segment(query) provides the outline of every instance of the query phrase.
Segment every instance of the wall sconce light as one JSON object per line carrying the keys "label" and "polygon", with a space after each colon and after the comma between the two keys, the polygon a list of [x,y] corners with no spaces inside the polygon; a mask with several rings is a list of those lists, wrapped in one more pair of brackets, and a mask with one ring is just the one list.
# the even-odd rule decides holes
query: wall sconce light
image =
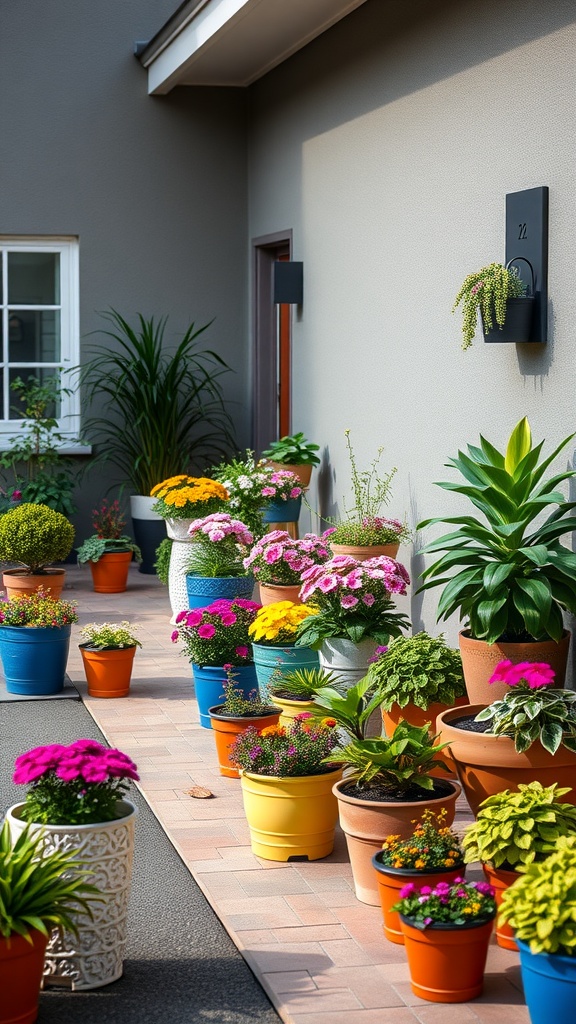
{"label": "wall sconce light", "polygon": [[303,263],[292,261],[274,261],[273,268],[273,303],[278,304],[292,304],[301,305],[303,301]]}

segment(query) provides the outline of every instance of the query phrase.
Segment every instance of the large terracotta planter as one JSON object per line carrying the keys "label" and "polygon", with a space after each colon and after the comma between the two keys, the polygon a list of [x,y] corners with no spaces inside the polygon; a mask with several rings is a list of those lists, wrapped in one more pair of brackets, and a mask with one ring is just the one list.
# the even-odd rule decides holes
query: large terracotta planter
{"label": "large terracotta planter", "polygon": [[509,689],[504,683],[489,684],[488,680],[501,660],[510,660],[514,665],[523,662],[548,662],[557,674],[553,685],[560,687],[564,686],[571,633],[566,630],[559,644],[552,640],[523,643],[500,643],[488,644],[484,641],[474,639],[461,630],[459,637],[459,643],[465,681],[470,704],[481,704],[485,706],[505,696]]}
{"label": "large terracotta planter", "polygon": [[38,1003],[44,966],[44,959],[48,938],[36,929],[30,929],[31,944],[18,934],[11,934],[9,946],[8,940],[0,936],[0,1024],[34,1024],[38,1015]]}
{"label": "large terracotta planter", "polygon": [[136,646],[109,650],[98,650],[90,649],[86,644],[79,645],[86,676],[89,696],[97,698],[119,698],[128,696]]}
{"label": "large terracotta planter", "polygon": [[454,723],[458,718],[477,715],[485,705],[477,704],[450,709],[439,716],[437,722],[437,730],[442,732],[443,740],[449,743],[449,752],[454,762],[468,802],[475,816],[481,802],[488,797],[507,789],[517,791],[519,784],[540,781],[544,787],[556,782],[561,787],[573,787],[563,800],[576,805],[576,754],[561,746],[555,755],[549,754],[537,740],[525,753],[516,753],[513,738],[468,731],[454,727]]}
{"label": "large terracotta planter", "polygon": [[484,923],[459,926],[433,924],[422,930],[413,926],[407,918],[400,917],[404,937],[413,993],[422,999],[433,1002],[443,1003],[466,1002],[477,997],[482,993],[484,972],[493,924],[493,920]]}
{"label": "large terracotta planter", "polygon": [[295,604],[302,604],[299,595],[301,589],[300,584],[290,586],[286,585],[260,584],[259,585],[260,603],[264,606],[283,601],[290,601]]}
{"label": "large terracotta planter", "polygon": [[391,909],[398,902],[400,890],[409,882],[413,882],[417,887],[426,885],[433,887],[439,882],[451,883],[458,877],[464,877],[465,865],[454,868],[446,868],[430,871],[411,869],[394,868],[382,863],[382,850],[372,857],[372,863],[376,873],[379,896],[383,914],[383,930],[387,939],[396,944],[404,945],[404,938],[398,912]]}
{"label": "large terracotta planter", "polygon": [[[482,866],[487,881],[494,887],[496,904],[500,908],[504,891],[511,886],[520,875],[517,871],[494,867],[486,862]],[[496,918],[496,940],[498,945],[506,949],[517,951],[518,945],[514,937],[514,931],[508,922],[501,922]]]}
{"label": "large terracotta planter", "polygon": [[121,593],[126,591],[129,568],[134,554],[130,551],[125,552],[109,552],[102,555],[97,562],[92,561],[88,563],[91,571],[93,583],[93,590],[97,593]]}
{"label": "large terracotta planter", "polygon": [[241,770],[241,782],[245,813],[250,829],[252,851],[256,855],[268,860],[285,862],[294,857],[316,860],[327,856],[333,851],[335,826],[338,818],[337,802],[333,792],[334,783],[341,778],[341,770],[323,774],[300,777],[278,777],[261,775]]}
{"label": "large terracotta planter", "polygon": [[362,562],[375,557],[385,556],[396,559],[399,548],[399,543],[383,545],[349,545],[334,543],[330,543],[329,546],[334,556],[339,555],[345,555],[353,557],[358,561]]}
{"label": "large terracotta planter", "polygon": [[237,736],[248,728],[252,726],[259,730],[267,726],[279,724],[280,710],[272,707],[266,715],[235,717],[224,713],[220,704],[209,709],[209,715],[216,745],[220,774],[226,777],[235,778],[240,778],[239,770],[230,763],[230,747]]}
{"label": "large terracotta planter", "polygon": [[447,779],[442,781],[447,790],[446,794],[438,797],[427,797],[420,801],[392,802],[363,800],[344,791],[350,780],[345,779],[336,783],[333,791],[338,801],[340,825],[345,834],[354,880],[356,896],[362,902],[375,906],[380,906],[377,877],[372,864],[372,857],[379,852],[385,839],[390,835],[398,835],[404,840],[412,835],[415,821],[420,820],[423,812],[428,808],[436,814],[445,807],[447,827],[454,821],[456,799],[461,791],[460,783]]}
{"label": "large terracotta planter", "polygon": [[52,598],[60,598],[65,582],[65,570],[57,568],[47,569],[43,574],[28,574],[22,569],[14,568],[3,571],[2,579],[7,598],[16,597],[23,594],[34,593],[40,588],[47,590]]}

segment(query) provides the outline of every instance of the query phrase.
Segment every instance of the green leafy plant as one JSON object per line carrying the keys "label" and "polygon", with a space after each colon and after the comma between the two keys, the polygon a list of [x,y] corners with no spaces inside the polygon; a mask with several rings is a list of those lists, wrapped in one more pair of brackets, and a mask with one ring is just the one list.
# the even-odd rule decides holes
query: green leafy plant
{"label": "green leafy plant", "polygon": [[253,450],[246,449],[243,457],[239,456],[223,462],[210,470],[210,475],[225,487],[229,495],[228,510],[247,525],[256,541],[267,531],[262,516],[263,501],[262,489],[267,483],[273,471],[272,467],[256,461]]}
{"label": "green leafy plant", "polygon": [[221,378],[231,369],[214,350],[199,348],[199,338],[211,324],[196,328],[193,322],[172,350],[165,339],[167,318],[146,318],[137,313],[138,326],[134,329],[123,316],[114,309],[102,314],[111,328],[101,332],[115,344],[112,348],[109,342],[94,347],[91,358],[81,372],[81,380],[88,399],[103,401],[102,413],[91,418],[86,425],[86,431],[101,448],[101,456],[117,468],[136,493],[148,495],[157,482],[227,452],[234,445],[232,422],[225,406]]}
{"label": "green leafy plant", "polygon": [[525,873],[503,892],[499,919],[510,924],[517,939],[528,944],[532,953],[556,954],[574,956],[576,948],[576,836],[561,837],[557,841],[557,849],[544,860],[532,862]]}
{"label": "green leafy plant", "polygon": [[384,448],[380,447],[368,470],[359,471],[350,437],[350,430],[346,429],[345,435],[350,467],[352,491],[354,504],[349,508],[343,501],[345,519],[341,524],[325,517],[334,527],[330,540],[335,543],[360,545],[387,544],[406,539],[411,535],[407,526],[396,520],[389,520],[378,516],[381,506],[390,502],[392,480],[397,471],[396,466],[388,473],[381,475],[379,464]]}
{"label": "green leafy plant", "polygon": [[389,835],[384,842],[378,858],[380,863],[397,869],[423,871],[429,872],[445,868],[459,868],[464,862],[460,838],[446,823],[447,810],[443,807],[437,814],[428,807],[423,813],[420,821],[413,821],[415,827],[410,837],[404,839],[399,835]]}
{"label": "green leafy plant", "polygon": [[156,560],[154,563],[156,574],[163,585],[168,586],[170,561],[173,541],[167,537],[162,540],[155,553]]}
{"label": "green leafy plant", "polygon": [[94,562],[98,562],[104,554],[131,552],[137,561],[141,561],[142,557],[140,549],[127,534],[114,539],[108,538],[102,538],[94,535],[86,539],[83,543],[77,550],[77,559],[80,564],[90,561]]}
{"label": "green leafy plant", "polygon": [[254,717],[273,712],[278,713],[278,709],[272,706],[268,700],[260,696],[259,691],[255,688],[247,697],[236,685],[237,674],[231,665],[227,664],[222,667],[227,675],[223,683],[222,703],[216,707],[218,714],[241,718],[246,717]]}
{"label": "green leafy plant", "polygon": [[253,541],[253,536],[244,523],[223,512],[217,512],[211,515],[194,520],[187,531],[193,542],[190,546],[190,553],[186,568],[186,572],[209,577],[238,577],[247,575],[243,562]]}
{"label": "green leafy plant", "polygon": [[39,587],[35,592],[30,594],[26,593],[12,597],[0,604],[0,624],[5,626],[22,627],[51,628],[67,626],[78,621],[75,603],[54,598],[46,591]]}
{"label": "green leafy plant", "polygon": [[462,473],[465,483],[439,483],[440,488],[466,496],[484,517],[487,523],[470,515],[428,519],[419,524],[419,530],[436,523],[451,524],[456,529],[423,546],[423,553],[445,553],[422,573],[424,582],[417,593],[438,586],[444,586],[438,605],[438,619],[445,619],[459,610],[461,619],[468,620],[471,637],[493,643],[498,640],[511,642],[538,639],[561,639],[564,629],[562,609],[576,613],[576,555],[560,543],[560,538],[576,528],[576,517],[568,515],[576,503],[567,500],[557,487],[574,476],[575,470],[562,470],[543,483],[545,471],[575,435],[569,435],[546,459],[540,459],[544,441],[534,446],[528,421],[525,417],[514,427],[504,455],[481,436],[480,448],[468,445],[468,455],[461,452],[447,463]]}
{"label": "green leafy plant", "polygon": [[527,784],[520,784],[518,793],[507,789],[491,796],[482,801],[475,821],[466,828],[463,840],[466,864],[476,861],[492,864],[496,868],[503,867],[522,872],[535,860],[541,861],[554,851],[560,836],[576,835],[576,806],[562,801],[571,788],[559,788],[556,783],[545,788],[538,780]]}
{"label": "green leafy plant", "polygon": [[338,690],[339,677],[334,673],[319,667],[289,670],[279,667],[273,673],[267,687],[268,693],[272,696],[297,701],[309,701],[314,698],[318,690],[328,687]]}
{"label": "green leafy plant", "polygon": [[356,783],[352,793],[361,797],[363,791],[375,788],[382,791],[385,800],[388,794],[394,798],[401,797],[414,786],[429,791],[434,791],[434,781],[430,773],[439,767],[449,771],[445,763],[437,758],[446,743],[436,744],[437,737],[431,737],[428,724],[421,727],[413,726],[403,720],[396,727],[390,738],[360,739],[355,738],[345,745],[333,751],[331,762],[344,766],[347,779]]}
{"label": "green leafy plant", "polygon": [[576,753],[576,693],[570,690],[551,688],[554,672],[546,663],[520,663],[514,666],[508,661],[503,661],[497,667],[489,682],[504,682],[513,688],[501,699],[493,702],[476,716],[476,721],[491,721],[490,731],[492,735],[513,737],[517,753],[522,753],[538,740],[549,753],[554,755],[561,745]]}
{"label": "green leafy plant", "polygon": [[421,632],[411,637],[396,637],[369,668],[369,674],[377,683],[382,699],[382,707],[388,712],[394,704],[404,709],[409,703],[426,711],[432,703],[438,702],[449,706],[466,693],[460,653],[448,646],[443,635],[433,638],[426,632]]}
{"label": "green leafy plant", "polygon": [[278,440],[271,443],[269,448],[262,452],[262,456],[275,462],[289,465],[310,465],[315,466],[320,464],[320,459],[316,453],[319,449],[319,445],[307,441],[303,433],[299,432],[293,435],[287,435]]}
{"label": "green leafy plant", "polygon": [[141,647],[142,643],[135,634],[136,627],[125,620],[120,623],[91,623],[84,626],[80,631],[80,635],[84,641],[83,646],[91,650],[116,650],[134,646]]}
{"label": "green leafy plant", "polygon": [[302,712],[287,726],[271,725],[259,730],[251,726],[238,735],[230,747],[230,762],[240,769],[266,776],[283,777],[298,777],[325,774],[331,771],[330,753],[338,741],[333,722],[313,723],[308,712]]}
{"label": "green leafy plant", "polygon": [[471,344],[476,331],[478,312],[481,310],[485,331],[492,330],[495,321],[500,328],[504,326],[506,315],[506,299],[523,297],[526,287],[520,278],[518,269],[514,267],[508,268],[498,263],[493,263],[466,277],[456,297],[452,311],[453,313],[461,303],[463,317],[462,330],[463,338],[462,347],[465,351]]}
{"label": "green leafy plant", "polygon": [[31,930],[37,930],[47,937],[53,928],[62,927],[76,934],[78,929],[71,916],[85,913],[92,919],[90,903],[100,896],[100,890],[87,882],[92,873],[84,867],[73,851],[59,847],[51,849],[46,845],[42,831],[31,832],[29,827],[23,830],[13,843],[8,821],[5,821],[0,831],[0,935],[8,940],[14,935],[19,935],[32,944]]}
{"label": "green leafy plant", "polygon": [[353,686],[344,691],[340,690],[330,680],[327,685],[319,685],[313,695],[314,707],[311,711],[315,718],[321,719],[325,717],[333,718],[340,729],[345,731],[351,738],[360,740],[364,739],[370,718],[373,712],[380,706],[381,696],[374,680],[367,675]]}
{"label": "green leafy plant", "polygon": [[45,506],[31,503],[23,503],[0,517],[0,560],[18,563],[24,567],[29,574],[42,574],[48,565],[64,560],[71,551],[74,538],[74,528],[64,515]]}

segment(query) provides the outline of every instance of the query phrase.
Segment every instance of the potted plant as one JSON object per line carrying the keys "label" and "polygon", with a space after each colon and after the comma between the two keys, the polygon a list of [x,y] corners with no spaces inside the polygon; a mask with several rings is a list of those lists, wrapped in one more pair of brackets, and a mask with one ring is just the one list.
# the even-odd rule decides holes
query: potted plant
{"label": "potted plant", "polygon": [[[489,797],[481,803],[475,821],[466,828],[463,841],[465,863],[480,861],[487,879],[495,890],[497,905],[501,905],[503,893],[528,866],[536,860],[541,861],[554,851],[560,836],[576,835],[576,807],[561,800],[569,793],[569,788],[559,788],[555,783],[545,788],[538,780],[528,784],[520,784],[517,792],[505,790]],[[516,950],[517,946],[510,925],[497,920],[496,935],[498,944],[504,948]]]}
{"label": "potted plant", "polygon": [[307,569],[325,562],[330,558],[330,552],[326,542],[326,533],[319,537],[315,534],[309,532],[299,539],[291,538],[288,532],[283,530],[274,530],[264,535],[253,547],[244,561],[245,569],[251,571],[259,585],[260,597],[263,605],[270,604],[285,600],[297,603],[302,583],[302,574]]}
{"label": "potted plant", "polygon": [[459,636],[469,702],[486,704],[505,691],[505,687],[491,695],[487,682],[497,664],[505,658],[515,662],[549,662],[563,683],[570,636],[563,623],[562,610],[576,612],[576,555],[561,543],[559,539],[576,528],[576,518],[570,515],[573,503],[565,500],[558,487],[574,476],[574,470],[561,470],[543,483],[547,468],[574,436],[567,437],[548,457],[541,459],[542,442],[534,447],[529,422],[524,418],[515,426],[503,454],[481,436],[480,447],[468,446],[468,452],[448,461],[465,477],[462,483],[440,483],[441,488],[466,496],[486,521],[472,515],[427,519],[418,528],[448,522],[455,529],[422,547],[423,553],[445,552],[424,571],[419,592],[443,585],[438,607],[439,620],[458,612],[465,625]]}
{"label": "potted plant", "polygon": [[40,833],[48,849],[64,846],[75,852],[85,868],[95,875],[103,899],[93,920],[70,915],[78,931],[75,939],[66,932],[55,932],[49,943],[46,956],[46,972],[53,978],[64,978],[66,984],[77,990],[93,989],[117,980],[122,974],[133,855],[134,821],[137,809],[125,797],[128,779],[138,780],[137,768],[129,757],[118,750],[106,748],[93,739],[80,739],[69,745],[52,744],[35,748],[20,755],[16,760],[13,782],[29,786],[24,802],[9,807],[7,817],[13,837],[17,837],[28,824],[32,833]]}
{"label": "potted plant", "polygon": [[44,966],[45,951],[52,928],[64,928],[73,933],[77,930],[71,915],[92,914],[90,897],[98,896],[98,890],[87,882],[92,872],[79,863],[74,851],[58,847],[48,850],[41,835],[25,829],[13,840],[6,820],[0,830],[0,873],[2,896],[0,903],[0,989],[2,996],[0,1007],[0,1024],[32,1024],[37,1018],[39,996]]}
{"label": "potted plant", "polygon": [[289,724],[292,719],[304,711],[314,711],[314,699],[318,690],[327,687],[338,688],[339,681],[337,676],[333,673],[327,672],[319,667],[291,669],[287,666],[275,668],[268,683],[267,691],[273,702],[281,709],[280,724],[285,726]]}
{"label": "potted plant", "polygon": [[299,625],[308,617],[316,613],[312,606],[288,601],[280,601],[260,608],[248,630],[252,643],[252,652],[259,686],[262,692],[266,691],[274,672],[286,669],[313,669],[319,665],[318,652],[305,647],[296,647],[295,643]]}
{"label": "potted plant", "polygon": [[49,587],[54,597],[59,597],[64,585],[65,569],[52,567],[52,563],[63,561],[71,551],[74,538],[74,528],[64,515],[45,506],[31,503],[23,503],[0,517],[0,560],[18,564],[18,568],[3,570],[3,585],[9,598],[20,591],[33,592],[40,586]]}
{"label": "potted plant", "polygon": [[154,566],[157,577],[164,586],[168,587],[170,560],[173,541],[168,537],[164,537],[156,550]]}
{"label": "potted plant", "polygon": [[[506,660],[498,666],[493,678],[508,688],[506,695],[489,706],[469,705],[448,710],[438,715],[437,726],[448,744],[468,801],[474,815],[483,799],[506,788],[516,790],[520,784],[537,780],[546,785],[572,786],[576,764],[576,692],[553,687],[554,674],[549,665],[527,662],[514,665]],[[571,793],[568,801],[576,803],[576,793]]]}
{"label": "potted plant", "polygon": [[203,607],[219,598],[231,599],[235,597],[251,598],[254,587],[254,577],[244,569],[243,560],[253,542],[253,536],[244,523],[231,517],[227,512],[215,512],[210,515],[193,520],[187,531],[193,542],[188,549],[186,581],[189,609]]}
{"label": "potted plant", "polygon": [[231,369],[214,350],[200,348],[201,336],[211,324],[197,328],[193,322],[172,347],[166,336],[167,317],[147,318],[138,313],[135,328],[116,310],[102,314],[110,327],[102,331],[105,343],[93,347],[91,357],[81,372],[81,381],[88,399],[103,402],[102,409],[86,423],[87,435],[100,446],[101,457],[113,465],[132,489],[131,507],[135,539],[145,556],[139,570],[152,575],[155,551],[163,536],[163,525],[152,511],[151,490],[158,482],[197,465],[204,465],[216,455],[224,455],[233,445],[232,422],[226,410],[221,379]]}
{"label": "potted plant", "polygon": [[315,860],[329,855],[333,849],[338,806],[332,792],[333,783],[342,776],[340,770],[329,765],[330,753],[338,741],[332,719],[316,724],[304,711],[287,727],[277,725],[258,730],[251,726],[238,736],[231,747],[230,758],[240,771],[244,809],[249,826],[253,853],[268,860],[287,861],[293,856]]}
{"label": "potted plant", "polygon": [[309,486],[313,467],[320,465],[320,459],[316,453],[319,451],[319,445],[309,442],[301,431],[293,435],[287,435],[271,443],[268,449],[263,451],[262,456],[269,461],[274,469],[287,469],[297,476],[302,487],[305,488]]}
{"label": "potted plant", "polygon": [[91,623],[84,626],[79,632],[83,642],[79,646],[86,675],[89,696],[99,698],[128,697],[135,652],[142,644],[135,634],[135,628],[127,620],[120,623]]}
{"label": "potted plant", "polygon": [[286,469],[280,469],[271,473],[261,492],[263,500],[263,523],[282,523],[297,522],[300,514],[303,490],[297,475]]}
{"label": "potted plant", "polygon": [[428,809],[423,812],[421,820],[411,823],[415,826],[409,838],[402,839],[399,835],[388,836],[382,844],[382,849],[372,857],[372,863],[377,875],[378,888],[383,915],[383,928],[386,938],[393,943],[404,945],[404,939],[398,914],[392,907],[397,903],[400,890],[410,881],[419,886],[433,887],[439,882],[451,882],[464,873],[464,862],[460,839],[446,823],[446,813],[444,809],[437,814]]}
{"label": "potted plant", "polygon": [[228,507],[230,512],[246,524],[253,536],[257,541],[266,531],[262,516],[262,489],[267,483],[273,471],[271,467],[262,462],[257,462],[252,450],[246,449],[243,457],[239,456],[220,463],[211,470],[213,478],[224,486],[229,495]]}
{"label": "potted plant", "polygon": [[417,887],[410,881],[399,893],[400,898],[394,909],[399,913],[411,978],[411,987],[414,994],[425,1000],[442,1003],[466,1002],[479,996],[483,989],[483,977],[496,909],[493,888],[486,882],[466,882],[461,876],[451,883],[440,881],[433,888],[429,886]]}
{"label": "potted plant", "polygon": [[222,681],[225,675],[223,666],[228,663],[235,671],[236,686],[245,696],[258,687],[248,630],[261,606],[249,600],[237,598],[232,600],[218,600],[205,608],[182,611],[176,617],[177,628],[172,632],[172,642],[182,642],[184,655],[191,661],[195,695],[199,710],[200,724],[205,728],[211,729],[209,709],[217,704],[222,691]]}
{"label": "potted plant", "polygon": [[[533,296],[525,296],[526,287],[519,275],[518,269],[510,265],[511,261],[505,266],[498,263],[493,263],[466,277],[456,297],[452,311],[453,313],[461,303],[463,316],[462,329],[463,340],[461,345],[464,350],[470,347],[476,331],[478,311],[481,315],[485,341],[504,341],[525,342],[529,340],[534,300]],[[507,329],[504,334],[505,324]]]}
{"label": "potted plant", "polygon": [[519,948],[523,989],[532,1024],[548,1024],[552,1016],[556,1024],[571,1024],[574,1016],[574,1002],[576,979],[576,933],[573,925],[576,915],[576,894],[574,882],[576,875],[576,836],[560,837],[557,841],[557,849],[542,861],[535,861],[503,894],[500,917],[513,928]]}
{"label": "potted plant", "polygon": [[22,492],[16,488],[11,488],[5,489],[0,487],[0,515],[2,515],[8,511],[16,507],[21,503],[22,497]]}
{"label": "potted plant", "polygon": [[78,621],[75,607],[72,603],[52,597],[50,593],[39,588],[37,592],[11,597],[0,605],[0,655],[8,693],[30,696],[54,695],[63,689],[70,643],[71,625]]}
{"label": "potted plant", "polygon": [[94,592],[99,593],[120,593],[126,591],[129,567],[132,559],[141,560],[141,553],[138,546],[123,532],[126,522],[117,499],[109,504],[105,498],[98,508],[92,511],[92,524],[96,532],[77,549],[78,564],[88,563],[92,574]]}
{"label": "potted plant", "polygon": [[298,630],[297,644],[319,650],[321,666],[336,673],[351,686],[364,675],[377,647],[389,643],[390,637],[399,635],[409,624],[405,616],[394,608],[392,595],[406,593],[406,586],[410,581],[407,571],[401,564],[384,555],[361,562],[349,556],[341,555],[305,570],[302,575],[301,600],[317,607],[318,613],[304,620]]}
{"label": "potted plant", "polygon": [[230,763],[230,747],[235,737],[249,727],[261,729],[269,725],[277,725],[280,717],[280,709],[272,705],[268,698],[262,698],[256,688],[246,696],[236,685],[236,673],[231,665],[224,664],[225,678],[222,682],[220,696],[223,702],[208,709],[218,756],[220,774],[227,777],[239,778],[239,769]]}

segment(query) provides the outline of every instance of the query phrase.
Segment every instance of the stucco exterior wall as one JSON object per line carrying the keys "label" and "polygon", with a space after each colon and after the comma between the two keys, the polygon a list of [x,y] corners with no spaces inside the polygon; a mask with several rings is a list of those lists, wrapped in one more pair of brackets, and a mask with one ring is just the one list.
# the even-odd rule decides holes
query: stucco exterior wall
{"label": "stucco exterior wall", "polygon": [[[293,426],[323,446],[325,462],[320,478],[327,511],[340,510],[350,487],[343,432],[349,427],[360,466],[365,469],[382,444],[384,468],[398,467],[389,514],[407,517],[412,526],[422,518],[465,511],[466,503],[434,486],[434,480],[454,479],[443,463],[467,443],[477,443],[480,432],[501,447],[519,418],[528,414],[536,439],[547,438],[550,446],[576,429],[574,356],[576,293],[572,282],[576,244],[574,101],[576,97],[576,10],[570,0],[489,0],[442,3],[371,0],[252,88],[249,160],[249,233],[252,238],[290,227],[294,233],[294,258],[304,261],[304,305],[295,314],[293,348]],[[549,341],[547,346],[486,345],[478,336],[471,351],[460,350],[460,319],[450,311],[463,277],[490,262],[504,260],[506,193],[542,185],[550,188]],[[412,595],[410,610],[414,628],[434,630],[438,590],[422,598]],[[406,545],[399,555],[416,577],[423,565],[416,546]],[[455,641],[457,624],[453,621],[446,632]]]}

